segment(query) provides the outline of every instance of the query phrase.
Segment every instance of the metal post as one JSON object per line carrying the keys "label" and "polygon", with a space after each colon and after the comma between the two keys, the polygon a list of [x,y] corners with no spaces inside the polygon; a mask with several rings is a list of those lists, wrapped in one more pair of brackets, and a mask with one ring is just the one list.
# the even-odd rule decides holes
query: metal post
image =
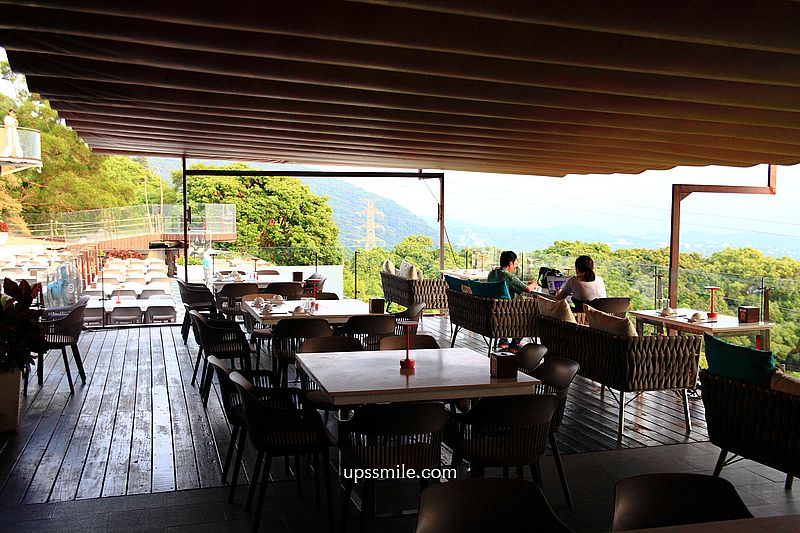
{"label": "metal post", "polygon": [[357,260],[358,254],[358,250],[356,249],[354,253],[354,299],[358,299],[358,293],[357,280],[358,276],[357,273],[358,265]]}
{"label": "metal post", "polygon": [[440,270],[444,270],[444,257],[445,235],[445,223],[444,218],[445,214],[444,207],[444,198],[445,194],[444,181],[444,175],[442,174],[439,178],[440,185],[439,210],[438,216],[439,224],[439,240],[440,244],[439,255],[439,262]]}
{"label": "metal post", "polygon": [[189,251],[188,234],[189,215],[188,202],[187,179],[186,170],[186,158],[184,154],[182,158],[182,176],[183,198],[183,224],[184,246],[184,271],[185,277],[184,282],[189,283],[188,272],[188,249]]}

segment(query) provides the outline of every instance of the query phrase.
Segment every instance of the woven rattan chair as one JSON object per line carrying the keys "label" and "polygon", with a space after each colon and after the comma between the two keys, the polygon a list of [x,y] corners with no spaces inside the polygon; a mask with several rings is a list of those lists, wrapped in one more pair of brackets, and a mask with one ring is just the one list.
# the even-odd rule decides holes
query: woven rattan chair
{"label": "woven rattan chair", "polygon": [[447,285],[443,278],[431,278],[422,280],[416,279],[408,279],[402,276],[381,272],[380,274],[384,297],[388,308],[393,303],[408,307],[417,302],[426,302],[427,309],[438,309],[446,311],[448,307],[448,300],[445,292]]}
{"label": "woven rattan chair", "polygon": [[[408,308],[401,312],[393,313],[393,316],[397,319],[412,320],[420,323],[426,304],[423,302],[417,302],[411,304]],[[406,328],[399,324],[396,324],[395,335],[406,335]],[[418,325],[410,327],[410,332],[412,335],[417,333]]]}
{"label": "woven rattan chair", "polygon": [[358,339],[362,344],[365,350],[378,350],[380,347],[380,342],[382,338],[395,335],[396,320],[394,316],[382,315],[360,315],[350,317],[344,326],[341,331],[343,335]]}
{"label": "woven rattan chair", "polygon": [[607,313],[622,317],[626,317],[630,304],[630,298],[624,297],[614,297],[610,298],[599,298],[585,303],[596,309]]}
{"label": "woven rattan chair", "polygon": [[[441,466],[441,444],[447,418],[444,406],[439,403],[397,403],[393,404],[371,404],[358,408],[351,419],[339,423],[339,447],[342,453],[342,460],[344,468],[379,469],[383,468],[394,469],[399,465],[421,472],[425,468],[437,468]],[[368,512],[374,505],[375,479],[367,479],[364,483],[359,529],[363,532]],[[354,479],[345,476],[345,494],[341,519],[341,531],[345,529]]]}
{"label": "woven rattan chair", "polygon": [[541,384],[535,385],[534,394],[555,394],[558,400],[557,407],[553,415],[549,436],[549,442],[561,484],[567,506],[572,508],[573,504],[560,454],[556,437],[562,423],[570,385],[581,367],[575,362],[567,359],[556,357],[546,357],[541,364],[537,364],[532,368],[526,367],[536,355],[535,351],[541,353],[543,348],[546,353],[546,347],[534,345],[528,353],[528,357],[524,362],[520,357],[520,370],[540,380]]}
{"label": "woven rattan chair", "polygon": [[272,282],[267,285],[265,292],[267,293],[280,295],[287,300],[299,300],[303,295],[302,283],[292,282]]}
{"label": "woven rattan chair", "polygon": [[753,517],[730,482],[722,478],[707,475],[684,473],[661,473],[634,476],[620,480],[615,487],[615,500],[611,531],[638,530],[749,518]]}
{"label": "woven rattan chair", "polygon": [[580,364],[580,375],[620,392],[614,397],[619,407],[618,416],[618,441],[622,439],[624,427],[624,411],[627,393],[641,394],[648,391],[675,390],[681,396],[687,432],[691,431],[691,420],[686,389],[695,389],[702,337],[696,335],[619,337],[606,332],[538,314],[536,318],[536,333],[551,355],[572,360]]}
{"label": "woven rattan chair", "polygon": [[[192,310],[211,313],[215,311],[213,295],[206,285],[198,284],[189,284],[177,278],[181,299],[187,310]],[[188,311],[184,316],[181,328],[181,333],[184,343],[187,343],[189,331],[191,328],[191,322]]]}
{"label": "woven rattan chair", "polygon": [[[191,383],[193,385],[195,384],[201,360],[203,360],[203,352],[202,339],[200,335],[200,326],[198,325],[201,321],[219,328],[239,329],[239,325],[233,321],[215,318],[214,316],[195,311],[187,304],[185,304],[186,312],[186,316],[190,318],[191,328],[195,341],[198,346],[198,350],[194,367]],[[204,375],[205,373],[205,365],[204,367]],[[201,383],[203,382],[201,377]]]}
{"label": "woven rattan chair", "polygon": [[[349,337],[335,336],[326,336],[324,337],[314,337],[306,339],[303,343],[300,352],[305,353],[321,353],[344,352],[361,351],[363,348],[360,341]],[[306,392],[305,401],[306,407],[325,411],[326,418],[330,411],[351,409],[353,406],[334,406],[329,397],[323,392],[318,387],[302,370],[298,368],[298,372],[300,376],[302,389]]]}
{"label": "woven rattan chair", "polygon": [[407,346],[407,342],[411,345],[408,347],[412,350],[419,349],[439,349],[440,347],[435,338],[429,335],[415,335],[411,334],[407,339],[405,335],[398,335],[381,338],[379,346],[379,350],[405,350]]}
{"label": "woven rattan chair", "polygon": [[338,294],[331,292],[317,292],[316,299],[317,300],[338,300],[340,299],[338,295]]}
{"label": "woven rattan chair", "polygon": [[223,286],[221,290],[215,294],[216,305],[217,311],[232,319],[238,316],[243,316],[244,312],[241,308],[242,297],[251,294],[259,292],[257,284],[251,283],[231,283]]}
{"label": "woven rattan chair", "polygon": [[280,320],[272,329],[273,339],[272,344],[273,370],[279,376],[281,385],[285,387],[288,383],[288,366],[295,363],[295,355],[306,339],[314,337],[326,337],[333,334],[327,320],[316,318],[289,318]]}
{"label": "woven rattan chair", "polygon": [[[62,353],[66,373],[71,393],[74,393],[74,386],[69,364],[66,348],[70,346],[82,383],[86,384],[86,376],[78,344],[79,338],[83,328],[85,303],[74,308],[65,316],[41,321],[43,332],[42,343],[39,349],[37,368],[37,376],[39,385],[43,385],[44,375],[44,357],[51,350],[59,349]],[[27,393],[27,379],[25,388]]]}
{"label": "woven rattan chair", "polygon": [[[233,370],[226,364],[215,356],[208,356],[208,365],[216,373],[220,396],[227,420],[231,427],[231,436],[222,469],[222,481],[226,481],[234,451],[237,446],[238,437],[238,451],[232,479],[229,500],[233,501],[241,463],[246,436],[246,428],[243,407],[239,391],[229,377]],[[266,389],[274,387],[276,383],[274,374],[268,370],[255,370],[249,371],[241,369],[237,371],[257,389]]]}
{"label": "woven rattan chair", "polygon": [[497,531],[505,533],[529,533],[537,531],[553,533],[571,533],[570,529],[558,519],[539,488],[533,484],[518,479],[482,479],[474,478],[433,485],[422,491],[416,533],[487,533]]}
{"label": "woven rattan chair", "polygon": [[111,325],[123,325],[138,324],[142,322],[143,313],[139,307],[116,307],[111,310],[108,316]]}
{"label": "woven rattan chair", "polygon": [[[724,466],[745,458],[765,465],[787,474],[785,488],[791,490],[794,477],[800,476],[800,455],[797,451],[797,444],[800,440],[800,396],[774,390],[769,387],[746,383],[710,373],[708,370],[701,370],[700,377],[702,388],[702,399],[705,409],[705,418],[710,442],[721,449],[714,472],[715,477],[719,475]],[[733,454],[729,460],[727,454]]]}
{"label": "woven rattan chair", "polygon": [[[300,470],[299,455],[310,455],[314,457],[317,486],[319,488],[320,457],[321,455],[321,469],[324,473],[330,528],[333,529],[333,512],[329,465],[329,451],[332,441],[318,412],[310,409],[299,409],[276,407],[265,401],[265,395],[269,398],[269,392],[262,389],[255,391],[253,386],[240,373],[234,372],[229,376],[238,388],[243,406],[248,438],[257,452],[257,457],[253,472],[251,485],[245,509],[250,510],[260,472],[261,485],[253,523],[253,532],[258,531],[273,458],[295,456],[297,465],[298,487]],[[282,389],[279,393],[283,398],[286,392]],[[317,500],[319,500],[319,490],[317,490]]]}
{"label": "woven rattan chair", "polygon": [[205,355],[200,383],[200,393],[205,407],[211,387],[212,373],[208,371],[207,362],[209,356],[214,356],[222,360],[230,360],[232,368],[238,360],[239,367],[250,371],[251,363],[252,349],[248,343],[245,335],[241,328],[232,321],[224,321],[209,319],[195,311],[191,311],[191,316],[197,328],[203,353]]}
{"label": "woven rattan chair", "polygon": [[462,458],[470,462],[470,476],[483,477],[485,467],[503,467],[505,475],[508,467],[529,465],[533,479],[541,486],[539,462],[545,453],[552,419],[557,405],[556,395],[529,396],[483,397],[465,414],[451,414],[444,441],[453,449],[453,464],[457,465]]}

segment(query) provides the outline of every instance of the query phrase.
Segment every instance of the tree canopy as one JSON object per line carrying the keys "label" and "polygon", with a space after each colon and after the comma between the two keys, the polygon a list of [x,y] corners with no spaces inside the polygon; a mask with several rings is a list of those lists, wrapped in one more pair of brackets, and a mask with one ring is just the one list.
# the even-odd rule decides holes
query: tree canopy
{"label": "tree canopy", "polygon": [[[32,128],[41,131],[41,147],[43,168],[39,171],[28,170],[9,175],[0,185],[0,216],[21,224],[20,214],[52,213],[140,204],[144,203],[146,182],[151,200],[160,201],[160,179],[147,168],[144,160],[125,157],[96,155],[74,131],[66,126],[46,100],[26,90],[23,77],[12,72],[6,62],[1,62],[0,69],[3,79],[11,82],[15,92],[15,98],[0,95],[3,112],[12,106],[17,111],[20,127]],[[174,190],[165,183],[165,202],[176,201]]]}
{"label": "tree canopy", "polygon": [[[278,263],[289,264],[339,263],[342,259],[342,251],[337,239],[339,230],[333,220],[332,209],[327,203],[327,198],[314,195],[298,179],[286,177],[254,176],[192,176],[187,179],[187,194],[190,204],[209,203],[227,203],[237,205],[237,239],[235,243],[221,245],[262,257]],[[244,163],[235,163],[222,166],[215,166],[200,164],[192,165],[191,169],[255,170]],[[178,189],[182,188],[180,170],[173,173],[173,181]]]}

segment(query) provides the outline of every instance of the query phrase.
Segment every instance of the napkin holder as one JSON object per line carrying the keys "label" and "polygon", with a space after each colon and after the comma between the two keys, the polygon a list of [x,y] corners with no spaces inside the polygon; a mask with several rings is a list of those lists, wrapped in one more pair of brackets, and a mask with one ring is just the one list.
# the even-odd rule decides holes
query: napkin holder
{"label": "napkin holder", "polygon": [[753,306],[738,306],[738,321],[741,323],[756,323],[760,321],[760,311],[759,307]]}
{"label": "napkin holder", "polygon": [[500,352],[501,353],[492,353],[490,356],[490,373],[492,377],[501,379],[508,378],[516,378],[518,370],[518,358],[516,354]]}
{"label": "napkin holder", "polygon": [[372,314],[383,314],[385,305],[385,299],[381,298],[373,298],[369,300],[369,312]]}

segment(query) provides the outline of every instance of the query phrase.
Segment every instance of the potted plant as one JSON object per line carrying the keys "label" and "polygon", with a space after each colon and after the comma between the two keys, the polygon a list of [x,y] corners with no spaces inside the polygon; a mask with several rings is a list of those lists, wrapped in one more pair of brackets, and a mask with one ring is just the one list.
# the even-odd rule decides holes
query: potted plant
{"label": "potted plant", "polygon": [[0,221],[0,245],[4,245],[7,242],[9,234],[9,227],[7,223],[5,222]]}
{"label": "potted plant", "polygon": [[38,347],[42,337],[42,331],[40,321],[41,311],[30,307],[41,291],[41,284],[37,283],[31,286],[24,279],[18,284],[6,277],[3,287],[4,294],[0,299],[0,432],[16,431],[18,426],[20,399],[20,386],[22,373],[33,361],[32,353],[38,352]]}

